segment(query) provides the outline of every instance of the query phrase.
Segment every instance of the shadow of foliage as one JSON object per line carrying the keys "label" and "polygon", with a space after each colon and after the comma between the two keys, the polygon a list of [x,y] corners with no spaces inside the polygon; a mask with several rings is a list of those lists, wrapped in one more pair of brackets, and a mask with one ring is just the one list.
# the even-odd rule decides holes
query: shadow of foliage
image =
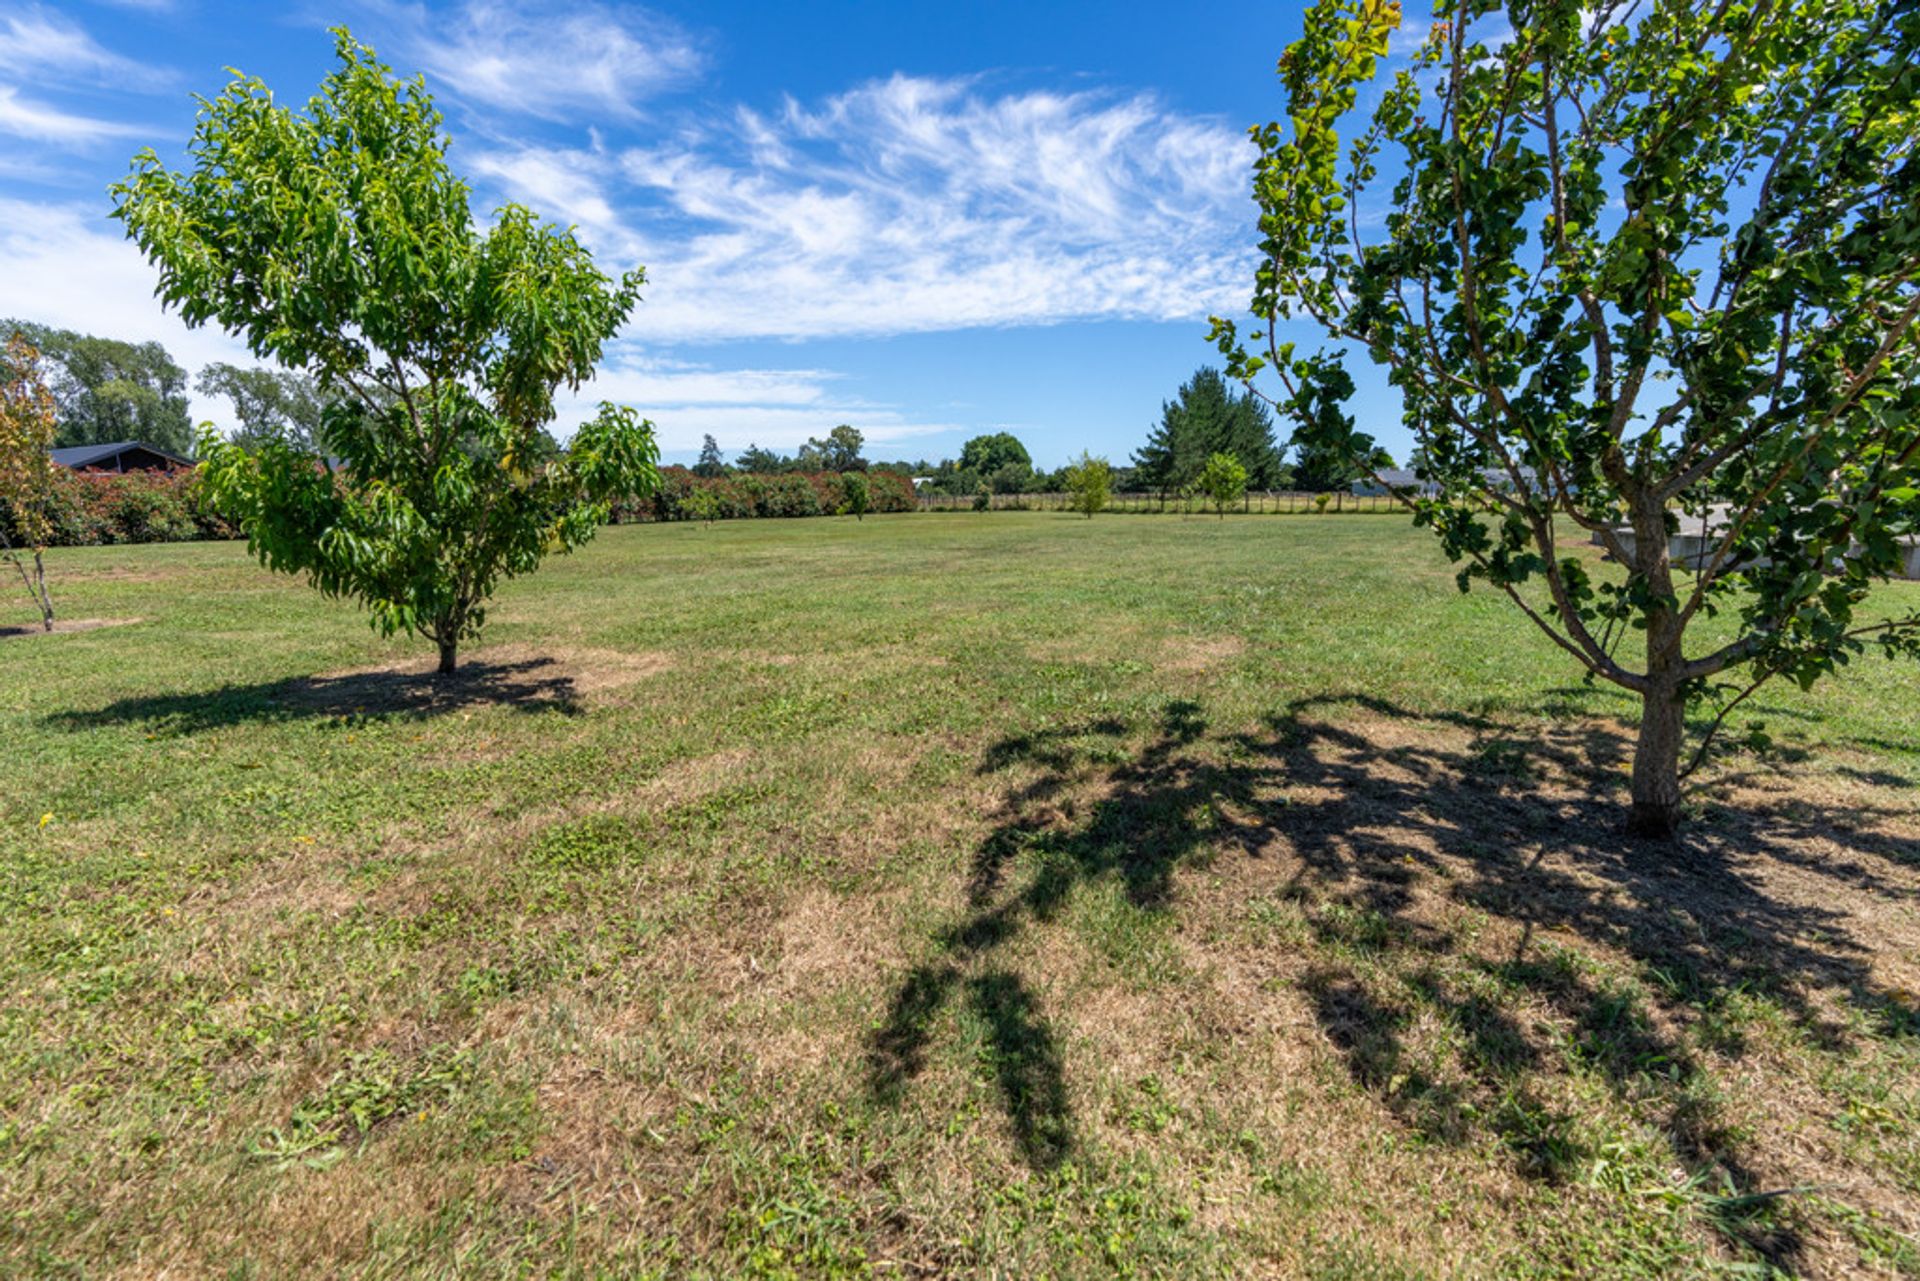
{"label": "shadow of foliage", "polygon": [[469,661],[448,677],[417,670],[383,670],[219,687],[202,691],[125,698],[96,709],[57,712],[46,719],[49,724],[73,730],[128,724],[147,724],[185,735],[239,724],[348,716],[385,716],[429,718],[486,706],[503,706],[527,713],[552,711],[567,715],[579,714],[582,705],[574,682],[552,658],[541,657],[511,662]]}
{"label": "shadow of foliage", "polygon": [[[924,1066],[941,1010],[962,1000],[994,1028],[994,1060],[1011,1129],[1028,1162],[1046,1167],[1071,1147],[1072,1123],[1058,1045],[1032,988],[1016,976],[1002,949],[1022,931],[1052,919],[1079,885],[1110,879],[1141,909],[1174,910],[1178,868],[1226,856],[1263,860],[1273,899],[1300,907],[1308,955],[1297,980],[1321,1030],[1358,1086],[1424,1139],[1449,1144],[1492,1135],[1527,1176],[1554,1183],[1592,1174],[1604,1161],[1557,1086],[1575,1074],[1597,1083],[1660,1136],[1645,1169],[1662,1180],[1677,1166],[1691,1179],[1703,1219],[1775,1264],[1790,1267],[1804,1246],[1785,1197],[1762,1186],[1745,1155],[1750,1139],[1722,1119],[1717,1084],[1692,1035],[1741,1001],[1760,1000],[1816,1045],[1839,1045],[1861,1034],[1920,1032],[1906,1006],[1875,986],[1870,953],[1842,899],[1920,900],[1908,841],[1885,830],[1894,810],[1823,804],[1740,777],[1742,804],[1708,806],[1673,844],[1639,842],[1623,832],[1626,740],[1594,722],[1554,723],[1533,732],[1467,714],[1417,714],[1366,696],[1298,700],[1251,733],[1211,735],[1195,703],[1171,703],[1144,735],[1111,719],[1013,736],[988,748],[980,772],[1012,775],[997,822],[974,851],[965,917],[933,938],[930,957],[903,977],[866,1054],[874,1096],[895,1101]],[[1712,1043],[1719,1054],[1747,1053],[1736,1019]],[[1422,1041],[1421,1027],[1449,1028],[1442,1051]]]}

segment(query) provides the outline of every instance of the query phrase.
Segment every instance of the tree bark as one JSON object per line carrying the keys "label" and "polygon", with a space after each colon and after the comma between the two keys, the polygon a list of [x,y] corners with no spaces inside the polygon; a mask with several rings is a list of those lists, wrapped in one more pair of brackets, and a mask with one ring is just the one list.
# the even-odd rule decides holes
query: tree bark
{"label": "tree bark", "polygon": [[457,641],[443,639],[438,642],[439,656],[438,675],[451,675],[456,671],[457,659]]}
{"label": "tree bark", "polygon": [[1641,724],[1633,762],[1629,832],[1635,836],[1665,840],[1676,836],[1680,825],[1681,797],[1678,770],[1684,723],[1684,702],[1677,689],[1669,686],[1648,689],[1644,694]]}
{"label": "tree bark", "polygon": [[52,633],[55,620],[55,611],[46,587],[45,573],[43,553],[37,549],[34,554],[35,584],[38,600],[43,616],[43,628],[48,633]]}
{"label": "tree bark", "polygon": [[1651,602],[1647,610],[1647,661],[1641,725],[1633,763],[1629,831],[1635,836],[1670,840],[1679,830],[1681,815],[1679,759],[1684,732],[1683,649],[1684,626],[1674,597],[1665,506],[1658,493],[1645,491],[1632,497],[1632,521],[1635,537],[1635,569],[1644,581]]}

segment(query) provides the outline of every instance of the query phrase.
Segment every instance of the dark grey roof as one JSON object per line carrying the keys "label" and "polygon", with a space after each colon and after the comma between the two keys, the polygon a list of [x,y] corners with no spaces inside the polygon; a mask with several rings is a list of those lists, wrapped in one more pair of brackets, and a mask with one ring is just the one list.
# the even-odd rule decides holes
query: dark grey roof
{"label": "dark grey roof", "polygon": [[69,468],[78,469],[112,461],[124,454],[138,450],[147,452],[180,466],[192,466],[191,461],[168,450],[139,441],[121,441],[108,443],[58,448],[49,451],[52,462]]}

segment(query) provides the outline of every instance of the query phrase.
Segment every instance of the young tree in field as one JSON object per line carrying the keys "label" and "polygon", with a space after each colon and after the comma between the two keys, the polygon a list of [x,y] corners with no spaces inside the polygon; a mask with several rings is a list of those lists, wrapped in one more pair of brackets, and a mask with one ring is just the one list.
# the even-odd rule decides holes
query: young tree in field
{"label": "young tree in field", "polygon": [[841,474],[840,481],[843,492],[843,510],[856,516],[857,521],[862,520],[869,509],[871,495],[869,478],[861,471],[849,471]]}
{"label": "young tree in field", "polygon": [[41,372],[39,352],[22,333],[14,330],[0,356],[0,558],[13,563],[42,616],[43,628],[52,631],[55,612],[46,586],[44,553],[52,533],[50,513],[54,466],[49,453],[55,442],[57,406]]}
{"label": "young tree in field", "polygon": [[591,538],[615,499],[650,492],[658,480],[652,429],[629,410],[605,404],[560,454],[547,433],[559,387],[578,388],[637,299],[642,271],[611,281],[574,237],[515,205],[502,209],[485,235],[475,230],[468,187],[446,165],[447,142],[422,81],[400,81],[343,30],[337,32],[339,65],[302,113],[278,105],[262,81],[237,75],[220,96],[203,104],[191,146],[194,168],[173,173],[149,150],[115,189],[117,216],[160,273],[159,295],[193,325],[214,321],[242,335],[257,356],[312,374],[332,399],[324,418],[325,439],[344,464],[337,471],[281,441],[250,452],[204,434],[206,484],[217,506],[241,525],[255,554],[271,568],[305,574],[323,592],[362,600],[380,631],[425,634],[438,644],[442,673],[454,671],[458,645],[482,629],[486,603],[499,580],[532,571],[550,550],[570,550]]}
{"label": "young tree in field", "polygon": [[1112,490],[1112,469],[1106,458],[1094,458],[1084,450],[1080,458],[1071,463],[1065,472],[1065,485],[1071,497],[1072,509],[1083,514],[1090,519],[1108,505]]}
{"label": "young tree in field", "polygon": [[702,486],[695,486],[687,495],[681,506],[689,518],[703,522],[709,526],[722,515],[721,503],[719,497],[712,489]]}
{"label": "young tree in field", "polygon": [[716,440],[711,434],[705,434],[697,462],[692,470],[696,475],[710,479],[724,475],[726,470],[724,460]]}
{"label": "young tree in field", "polygon": [[1209,457],[1192,484],[1191,489],[1211,500],[1215,506],[1219,518],[1223,519],[1226,508],[1241,501],[1247,492],[1247,470],[1232,454],[1216,453]]}
{"label": "young tree in field", "polygon": [[[1319,0],[1280,65],[1289,122],[1255,129],[1263,259],[1253,295],[1255,357],[1222,320],[1215,335],[1238,377],[1272,365],[1307,439],[1356,450],[1341,348],[1359,348],[1388,371],[1438,497],[1400,496],[1462,567],[1460,584],[1489,583],[1594,677],[1633,692],[1642,706],[1632,777],[1632,831],[1667,836],[1681,821],[1682,779],[1698,765],[1726,713],[1775,677],[1810,685],[1873,643],[1893,655],[1920,652],[1920,615],[1886,618],[1867,601],[1920,525],[1920,130],[1920,6],[1874,0],[1559,2],[1506,9],[1479,1],[1444,3],[1429,41],[1342,143],[1342,129],[1399,23],[1399,5],[1375,0]],[[1561,541],[1569,525],[1596,537],[1625,569],[1623,581],[1592,575]],[[1680,519],[1711,532],[1709,551],[1685,566],[1672,561],[1668,536]],[[1303,320],[1340,345],[1300,356],[1279,330]],[[1687,710],[1696,704],[1715,715],[1682,768]],[[1693,625],[1718,616],[1710,639]]]}

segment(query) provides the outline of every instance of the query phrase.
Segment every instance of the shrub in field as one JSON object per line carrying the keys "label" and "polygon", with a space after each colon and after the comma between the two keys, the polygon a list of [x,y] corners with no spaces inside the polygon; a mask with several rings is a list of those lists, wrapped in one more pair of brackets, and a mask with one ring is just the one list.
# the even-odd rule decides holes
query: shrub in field
{"label": "shrub in field", "polygon": [[1224,453],[1215,453],[1209,457],[1193,482],[1193,491],[1204,496],[1214,504],[1218,516],[1223,519],[1226,506],[1239,502],[1245,495],[1247,488],[1247,472],[1235,456]]}
{"label": "shrub in field", "polygon": [[254,553],[270,568],[304,574],[323,592],[360,599],[380,632],[423,634],[438,644],[440,672],[454,671],[458,645],[479,633],[495,585],[591,538],[615,499],[652,489],[657,455],[649,423],[612,404],[579,428],[565,453],[547,435],[559,387],[578,388],[636,301],[643,272],[610,280],[574,237],[509,204],[484,235],[474,228],[469,188],[447,166],[440,118],[420,81],[401,82],[342,29],[336,32],[339,65],[302,113],[280,106],[262,81],[237,75],[220,97],[202,103],[186,173],[172,172],[149,150],[115,189],[117,218],[160,272],[160,294],[192,326],[214,321],[241,334],[255,355],[312,375],[327,398],[322,435],[345,465],[338,471],[281,437],[250,450],[204,432],[205,476],[216,507],[240,524]]}
{"label": "shrub in field", "polygon": [[1066,469],[1065,483],[1071,498],[1072,509],[1090,518],[1106,507],[1111,497],[1112,471],[1110,464],[1103,458],[1094,458],[1084,453]]}
{"label": "shrub in field", "polygon": [[766,477],[759,499],[759,514],[768,517],[799,517],[820,515],[824,509],[818,491],[808,477],[796,473]]}
{"label": "shrub in field", "polygon": [[[1587,671],[1640,700],[1629,828],[1669,836],[1681,821],[1683,779],[1701,764],[1725,716],[1771,679],[1809,686],[1873,643],[1889,654],[1920,655],[1920,612],[1889,619],[1864,606],[1920,527],[1920,82],[1920,7],[1877,0],[1504,6],[1447,0],[1423,48],[1383,91],[1370,84],[1401,22],[1400,5],[1379,0],[1318,0],[1280,64],[1288,122],[1258,127],[1254,190],[1263,238],[1252,303],[1264,355],[1250,355],[1228,320],[1215,321],[1215,341],[1241,379],[1272,366],[1303,445],[1338,448],[1363,464],[1371,444],[1343,410],[1355,387],[1342,362],[1356,348],[1389,372],[1436,495],[1397,494],[1462,567],[1459,585],[1487,582]],[[1560,541],[1569,523],[1597,539],[1626,571],[1622,582],[1599,580]],[[1676,566],[1668,541],[1680,515],[1709,531],[1709,549]],[[1299,356],[1281,332],[1299,319],[1330,340],[1324,352]],[[1710,713],[1683,769],[1688,709]],[[1370,108],[1340,137],[1364,90]],[[1691,626],[1714,618],[1710,639]]]}
{"label": "shrub in field", "polygon": [[234,537],[235,529],[212,510],[198,471],[111,473],[75,473],[56,468],[49,507],[53,546],[84,546]]}
{"label": "shrub in field", "polygon": [[55,402],[41,372],[39,351],[16,331],[0,352],[0,558],[14,566],[41,614],[44,628],[51,632],[55,613],[46,585],[44,553],[53,535],[49,511],[53,490],[53,464],[49,455],[56,429]]}

